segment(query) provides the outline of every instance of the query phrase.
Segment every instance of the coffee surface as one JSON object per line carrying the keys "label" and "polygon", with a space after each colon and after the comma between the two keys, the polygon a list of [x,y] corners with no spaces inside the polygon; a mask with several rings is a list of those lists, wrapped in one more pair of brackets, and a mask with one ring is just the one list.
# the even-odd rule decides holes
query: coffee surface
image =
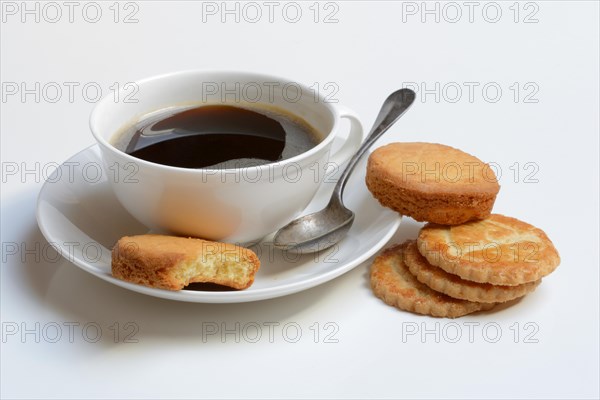
{"label": "coffee surface", "polygon": [[293,157],[310,149],[318,144],[319,136],[315,129],[298,117],[269,109],[250,109],[226,105],[208,105],[191,108],[168,109],[155,113],[123,131],[113,141],[114,146],[137,158],[164,165],[187,168],[239,168],[255,166],[279,161]]}

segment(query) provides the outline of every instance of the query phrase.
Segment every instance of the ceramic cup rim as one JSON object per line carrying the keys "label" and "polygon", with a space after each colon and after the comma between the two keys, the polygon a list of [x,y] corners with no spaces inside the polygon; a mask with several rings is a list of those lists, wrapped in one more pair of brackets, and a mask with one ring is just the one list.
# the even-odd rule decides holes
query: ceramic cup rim
{"label": "ceramic cup rim", "polygon": [[[146,167],[166,171],[189,174],[208,174],[241,172],[262,173],[274,168],[283,168],[292,164],[298,164],[327,148],[336,136],[339,120],[339,112],[333,104],[327,101],[320,93],[316,93],[318,98],[315,105],[327,110],[331,114],[332,122],[331,128],[317,145],[306,151],[284,160],[272,162],[260,165],[237,168],[190,168],[171,166],[147,161],[130,155],[118,149],[109,142],[100,131],[99,122],[101,118],[107,118],[103,115],[107,104],[112,104],[112,94],[105,95],[94,107],[89,118],[89,125],[92,135],[100,146],[118,156],[124,158],[130,162],[138,163]],[[183,75],[193,76],[198,75],[218,74],[234,76],[242,76],[287,83],[294,82],[304,91],[311,92],[309,87],[297,81],[274,75],[237,70],[188,69],[160,74],[137,80],[132,83],[140,88],[144,85],[160,80],[164,80]]]}

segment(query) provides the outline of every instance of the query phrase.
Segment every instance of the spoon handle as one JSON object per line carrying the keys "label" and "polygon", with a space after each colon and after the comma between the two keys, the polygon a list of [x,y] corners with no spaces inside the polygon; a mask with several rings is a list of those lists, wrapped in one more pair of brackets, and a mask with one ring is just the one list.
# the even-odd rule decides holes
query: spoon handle
{"label": "spoon handle", "polygon": [[356,153],[349,161],[345,169],[342,173],[334,189],[331,201],[336,201],[341,204],[342,202],[342,195],[348,178],[362,156],[373,144],[384,133],[407,111],[415,100],[415,95],[414,91],[404,88],[392,93],[384,102],[372,128],[366,139]]}

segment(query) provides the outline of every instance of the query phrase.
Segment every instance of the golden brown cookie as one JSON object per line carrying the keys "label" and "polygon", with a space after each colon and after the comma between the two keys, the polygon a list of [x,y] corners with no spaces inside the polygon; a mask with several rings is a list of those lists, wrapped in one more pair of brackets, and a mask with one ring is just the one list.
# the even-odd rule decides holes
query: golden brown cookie
{"label": "golden brown cookie", "polygon": [[409,271],[403,260],[403,253],[405,249],[405,243],[386,250],[379,256],[375,260],[371,267],[370,281],[373,293],[387,304],[403,310],[438,317],[454,318],[478,311],[491,309],[495,304],[472,302],[456,299],[432,290],[417,280]]}
{"label": "golden brown cookie", "polygon": [[416,241],[411,241],[408,245],[404,252],[404,261],[412,274],[422,283],[434,290],[455,298],[474,302],[491,303],[497,303],[509,301],[523,296],[533,291],[542,282],[539,280],[515,286],[510,286],[494,285],[486,283],[479,283],[461,279],[459,276],[447,273],[441,268],[430,265],[424,257],[419,252]]}
{"label": "golden brown cookie", "polygon": [[191,282],[208,282],[231,287],[237,289],[245,289],[253,283],[255,274],[261,264],[255,253],[248,249],[231,244],[207,241],[199,239],[160,235],[139,235],[121,238],[114,247],[112,253],[112,275],[120,279],[134,283],[157,288],[172,290],[181,290]]}
{"label": "golden brown cookie", "polygon": [[367,166],[366,183],[369,190],[382,205],[420,221],[426,221],[449,225],[460,224],[471,220],[485,218],[490,214],[497,194],[500,188],[493,170],[484,162],[460,150],[440,144],[415,142],[417,143],[394,143],[378,148],[370,155]]}
{"label": "golden brown cookie", "polygon": [[428,224],[420,231],[417,242],[419,250],[431,265],[439,267],[449,273],[457,275],[463,279],[483,283],[489,283],[497,285],[518,285],[539,280],[553,271],[560,264],[560,257],[552,242],[543,231],[531,225],[516,219],[497,214],[493,214],[484,220],[471,222],[457,226],[445,226]]}

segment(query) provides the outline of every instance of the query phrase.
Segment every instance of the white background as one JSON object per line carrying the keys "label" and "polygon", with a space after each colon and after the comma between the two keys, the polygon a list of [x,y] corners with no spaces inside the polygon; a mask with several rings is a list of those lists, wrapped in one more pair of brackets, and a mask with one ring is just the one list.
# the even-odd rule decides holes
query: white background
{"label": "white background", "polygon": [[[418,101],[382,141],[426,141],[450,144],[500,166],[502,187],[494,211],[525,220],[545,230],[561,253],[562,264],[535,292],[511,308],[455,320],[463,335],[455,344],[451,322],[402,312],[387,306],[372,295],[367,281],[368,262],[332,282],[298,294],[257,303],[214,305],[178,303],[129,292],[93,277],[66,261],[48,262],[38,253],[5,255],[5,243],[19,243],[27,249],[46,243],[36,225],[34,206],[44,178],[37,174],[2,175],[2,223],[1,314],[3,326],[79,322],[72,344],[65,333],[57,344],[18,335],[5,337],[1,345],[1,394],[3,398],[330,397],[442,397],[461,398],[478,397],[599,398],[598,367],[598,211],[599,7],[597,2],[532,2],[525,4],[477,2],[471,16],[465,3],[437,3],[440,15],[422,13],[422,2],[338,2],[331,6],[319,5],[318,23],[310,2],[298,3],[302,13],[299,23],[290,23],[296,13],[279,2],[269,23],[268,6],[259,2],[263,18],[252,24],[256,11],[239,5],[239,23],[233,15],[205,14],[201,2],[150,2],[121,5],[117,24],[110,2],[101,2],[102,15],[98,23],[86,22],[79,2],[69,23],[68,7],[59,2],[63,18],[52,24],[56,11],[39,2],[40,20],[9,7],[22,3],[3,2],[1,36],[1,152],[3,169],[12,163],[30,169],[65,160],[93,142],[86,122],[94,104],[80,92],[85,83],[97,83],[107,95],[110,86],[165,72],[191,68],[248,70],[284,76],[308,85],[332,83],[339,89],[332,97],[357,111],[369,126],[386,94],[412,81],[434,91],[419,95]],[[234,328],[236,323],[297,323],[304,331],[298,343],[288,343],[279,328],[270,343],[266,328],[257,344],[233,335],[202,337],[202,324],[208,321]],[[21,96],[7,94],[8,85],[25,83],[29,89],[36,84],[78,82],[71,100],[66,85],[61,97],[53,104],[54,93]],[[98,343],[89,343],[81,337],[81,327],[87,323],[100,324],[104,334]],[[405,218],[393,242],[415,236],[419,225]],[[123,343],[124,325],[128,320],[138,325],[137,343]],[[337,324],[336,343],[324,343],[324,323]],[[439,343],[434,334],[406,336],[407,327],[440,331]],[[501,338],[491,344],[497,332],[481,328],[490,322],[501,329]],[[133,10],[138,23],[123,24],[123,18]],[[334,10],[337,23],[323,23],[324,16]],[[118,344],[108,327],[120,323]],[[320,336],[315,344],[313,325],[319,323]],[[476,85],[471,99],[465,81]],[[476,323],[471,341],[467,322]],[[503,14],[493,24],[498,6]],[[456,86],[463,89],[458,100]]]}

